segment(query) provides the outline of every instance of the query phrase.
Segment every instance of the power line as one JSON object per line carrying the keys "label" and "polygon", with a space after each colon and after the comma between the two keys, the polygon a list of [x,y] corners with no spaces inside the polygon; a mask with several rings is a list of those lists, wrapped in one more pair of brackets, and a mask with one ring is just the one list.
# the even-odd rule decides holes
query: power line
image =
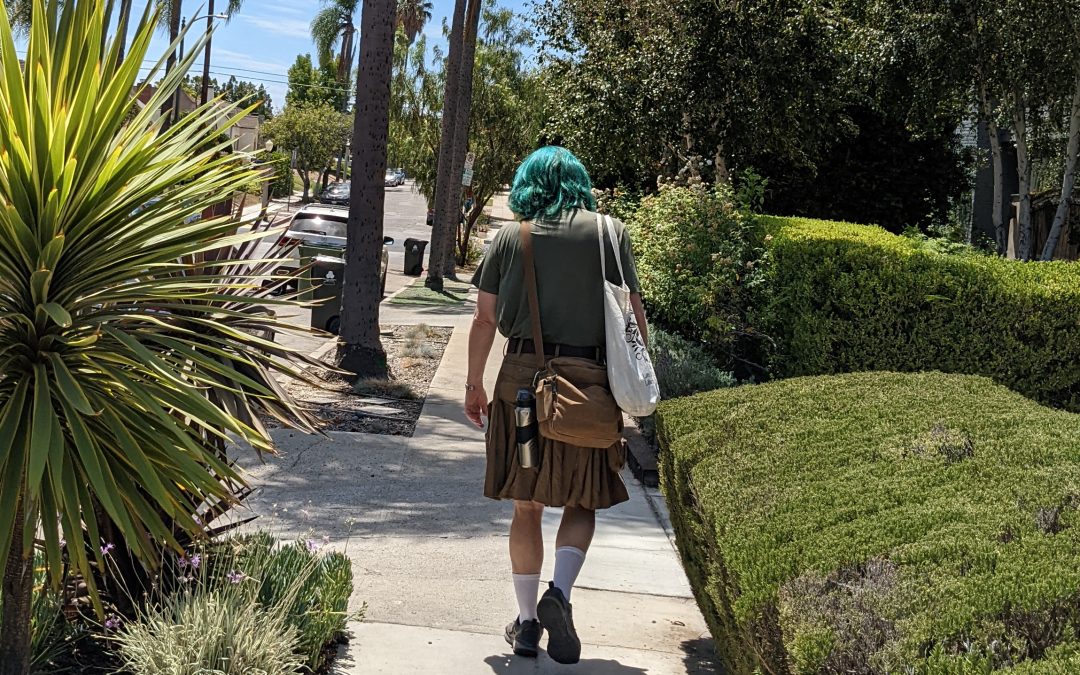
{"label": "power line", "polygon": [[[279,84],[310,89],[319,89],[332,92],[343,93],[351,95],[355,93],[355,88],[347,89],[322,85],[291,83],[287,80],[247,77],[244,81],[257,82],[271,84]],[[234,77],[233,73],[220,71],[233,71],[287,78],[287,74],[225,66],[212,65],[209,73],[223,77]],[[158,61],[144,58],[143,63],[152,65],[140,67],[140,71],[153,72]],[[202,64],[193,64],[189,72],[201,77]],[[26,56],[25,52],[17,54],[22,57]]]}

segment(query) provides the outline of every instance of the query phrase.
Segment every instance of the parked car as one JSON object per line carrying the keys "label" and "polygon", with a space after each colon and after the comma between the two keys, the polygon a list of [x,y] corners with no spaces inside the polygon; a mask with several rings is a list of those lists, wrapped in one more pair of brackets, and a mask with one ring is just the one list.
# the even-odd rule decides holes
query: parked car
{"label": "parked car", "polygon": [[399,167],[394,170],[398,177],[399,181],[399,185],[403,185],[406,179],[406,174],[404,169]]}
{"label": "parked car", "polygon": [[[282,244],[296,243],[291,258],[293,264],[279,268],[279,274],[293,274],[303,266],[300,250],[301,246],[315,246],[323,248],[340,250],[343,257],[347,242],[346,234],[349,211],[347,207],[327,204],[310,204],[301,208],[291,219],[287,230],[282,236]],[[384,242],[380,265],[381,290],[384,294],[388,267],[388,251],[386,247],[395,243],[394,238],[386,236]]]}
{"label": "parked car", "polygon": [[351,188],[351,181],[340,181],[331,184],[323,191],[318,200],[324,204],[348,205],[350,200]]}
{"label": "parked car", "polygon": [[384,181],[384,187],[396,187],[404,184],[404,175],[397,173],[397,171],[391,169],[386,171]]}

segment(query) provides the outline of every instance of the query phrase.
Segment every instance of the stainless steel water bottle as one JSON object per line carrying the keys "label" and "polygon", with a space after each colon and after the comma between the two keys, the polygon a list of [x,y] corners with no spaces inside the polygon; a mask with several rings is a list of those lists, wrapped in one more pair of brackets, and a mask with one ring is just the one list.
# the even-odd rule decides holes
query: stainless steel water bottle
{"label": "stainless steel water bottle", "polygon": [[515,419],[517,451],[519,463],[522,468],[535,468],[539,466],[540,456],[538,427],[536,420],[535,395],[528,389],[523,388],[518,391],[516,399]]}

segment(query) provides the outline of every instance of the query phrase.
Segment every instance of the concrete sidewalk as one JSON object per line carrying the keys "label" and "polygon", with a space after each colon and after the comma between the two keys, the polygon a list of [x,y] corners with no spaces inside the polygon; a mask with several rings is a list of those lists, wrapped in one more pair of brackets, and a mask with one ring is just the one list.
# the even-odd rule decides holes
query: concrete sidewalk
{"label": "concrete sidewalk", "polygon": [[[503,626],[516,615],[507,549],[511,505],[483,498],[484,450],[483,435],[466,422],[461,407],[467,348],[467,328],[460,323],[451,338],[412,439],[347,433],[320,439],[282,430],[274,434],[286,456],[262,466],[247,462],[253,484],[261,488],[249,506],[263,517],[256,524],[281,536],[329,537],[330,546],[346,552],[354,563],[355,584],[352,610],[367,605],[365,621],[350,625],[352,637],[334,671],[342,675],[423,673],[465,675],[496,673],[583,673],[591,675],[713,673],[711,643],[672,544],[662,496],[644,488],[625,472],[632,501],[598,514],[596,537],[574,593],[575,620],[584,645],[579,666],[559,666],[543,654],[537,660],[514,657],[502,637]],[[549,545],[542,579],[551,579],[554,537],[561,511],[553,508],[544,517],[545,540]],[[487,381],[493,383],[499,361],[498,346],[488,366]]]}

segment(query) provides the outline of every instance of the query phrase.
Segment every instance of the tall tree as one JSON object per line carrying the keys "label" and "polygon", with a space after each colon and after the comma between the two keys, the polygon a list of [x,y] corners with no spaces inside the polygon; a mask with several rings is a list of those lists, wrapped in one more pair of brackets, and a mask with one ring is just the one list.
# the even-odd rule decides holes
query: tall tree
{"label": "tall tree", "polygon": [[396,24],[403,30],[408,46],[412,45],[423,28],[432,16],[433,5],[430,0],[399,0],[397,7],[397,13]]}
{"label": "tall tree", "polygon": [[304,185],[303,201],[310,201],[310,172],[325,171],[338,149],[348,141],[351,129],[348,115],[335,110],[329,105],[324,103],[319,105],[288,105],[282,113],[263,125],[263,134],[274,141],[276,146],[286,152],[296,151],[296,169]]}
{"label": "tall tree", "polygon": [[320,55],[332,54],[337,45],[337,80],[344,88],[349,89],[354,63],[356,30],[354,19],[360,0],[324,0],[324,6],[313,19],[310,27],[312,38]]}
{"label": "tall tree", "polygon": [[449,233],[456,231],[459,219],[459,210],[455,196],[460,196],[459,178],[453,175],[454,133],[460,81],[459,76],[462,58],[466,0],[456,0],[449,40],[449,47],[446,60],[445,78],[434,207],[434,220],[426,286],[440,292],[443,287],[443,262],[447,254],[446,248],[450,239]]}
{"label": "tall tree", "polygon": [[465,24],[457,97],[454,126],[450,200],[454,214],[453,223],[443,229],[441,233],[445,240],[440,249],[442,257],[443,278],[456,279],[457,258],[454,254],[454,244],[458,239],[461,203],[461,184],[469,142],[469,125],[472,109],[473,72],[475,63],[477,38],[482,0],[469,0]]}
{"label": "tall tree", "polygon": [[[175,45],[179,37],[182,7],[182,0],[160,0],[160,13],[159,18],[162,27],[168,31],[170,45]],[[175,99],[172,98],[162,104],[161,113],[165,118],[162,128],[163,132],[168,130],[172,123],[174,116],[179,113],[175,109]],[[177,54],[175,49],[171,49],[166,62],[166,76],[168,76],[176,66],[177,60]]]}
{"label": "tall tree", "polygon": [[[206,24],[207,37],[204,49],[202,82],[199,101],[204,104],[208,101],[208,88],[210,68],[211,50],[212,23],[214,19],[215,9],[215,0],[208,0]],[[228,0],[226,8],[224,12],[227,22],[241,7],[244,0]]]}
{"label": "tall tree", "polygon": [[[472,204],[454,242],[457,264],[466,264],[470,237],[480,216],[494,194],[511,180],[520,161],[535,148],[546,110],[542,78],[526,69],[524,55],[532,45],[531,33],[519,27],[509,10],[484,10],[481,37],[478,42],[473,77],[472,112],[470,116],[470,148],[475,153],[474,176],[471,192]],[[394,99],[401,110],[391,116],[391,146],[398,154],[401,163],[414,178],[417,190],[431,203],[433,199],[437,169],[443,84],[447,62],[436,55],[435,62],[440,67],[429,71],[424,64],[430,59],[422,37],[413,53],[413,65],[405,77],[395,79]]]}
{"label": "tall tree", "polygon": [[132,0],[120,0],[118,16],[117,35],[117,39],[119,43],[119,59],[123,60],[125,56],[128,31],[132,6]]}
{"label": "tall tree", "polygon": [[361,377],[386,377],[388,373],[385,352],[380,341],[379,310],[381,299],[380,265],[384,236],[383,223],[385,200],[384,178],[386,167],[396,8],[396,0],[366,0],[362,7],[359,69],[354,119],[352,154],[353,175],[351,188],[346,260],[347,273],[343,283],[341,334],[344,344],[339,355],[341,367]]}
{"label": "tall tree", "polygon": [[317,105],[327,104],[342,112],[348,97],[348,90],[339,83],[332,57],[324,55],[318,68],[314,67],[310,53],[299,55],[287,72],[288,88],[286,94],[286,105]]}

